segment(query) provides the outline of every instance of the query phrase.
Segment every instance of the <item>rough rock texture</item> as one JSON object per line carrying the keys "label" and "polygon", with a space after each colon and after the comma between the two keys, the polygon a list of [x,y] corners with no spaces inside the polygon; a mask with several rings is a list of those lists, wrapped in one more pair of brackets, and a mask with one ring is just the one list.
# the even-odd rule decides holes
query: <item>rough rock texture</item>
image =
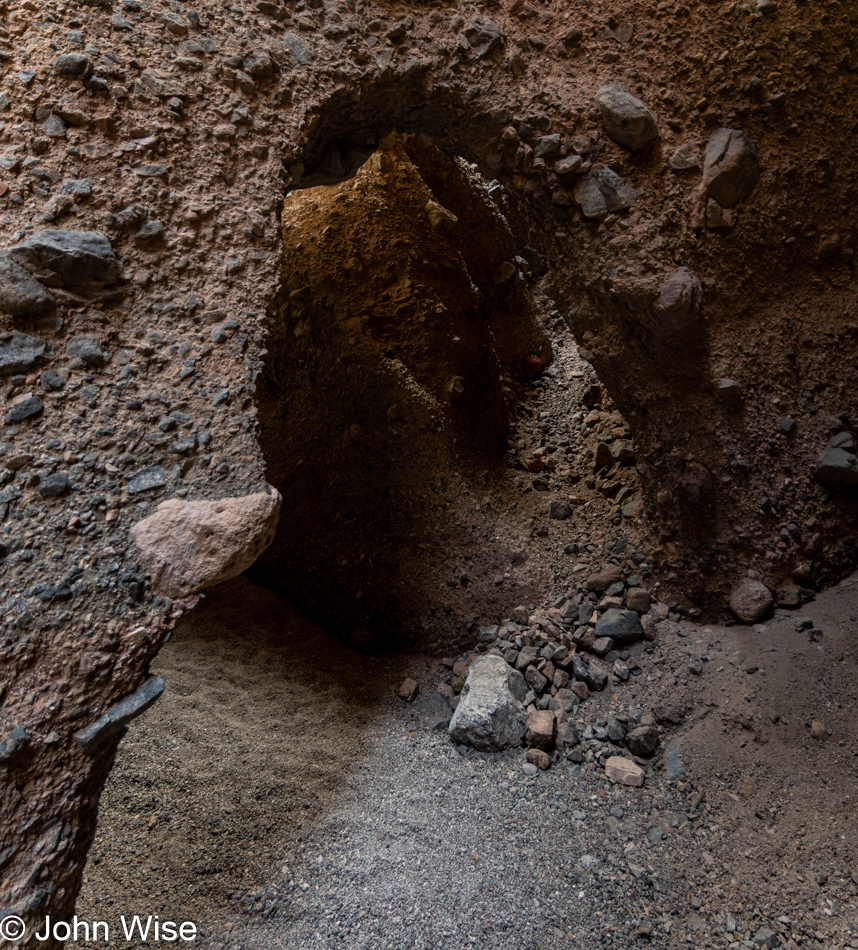
{"label": "rough rock texture", "polygon": [[216,501],[188,501],[177,499],[162,502],[154,514],[136,524],[129,532],[138,549],[140,560],[156,592],[171,599],[190,598],[208,587],[237,576],[253,564],[273,540],[281,508],[281,495],[274,489],[236,498],[227,498]]}
{"label": "rough rock texture", "polygon": [[759,581],[747,580],[734,589],[730,597],[730,608],[738,619],[747,624],[752,624],[763,618],[771,610],[774,601],[771,591]]}
{"label": "rough rock texture", "polygon": [[721,208],[731,208],[750,194],[759,181],[760,169],[756,146],[742,131],[721,128],[713,134],[706,147],[702,182],[708,199],[714,200]]}
{"label": "rough rock texture", "polygon": [[628,91],[623,85],[609,84],[599,89],[595,97],[600,109],[606,132],[611,139],[632,151],[640,151],[659,136],[655,117],[648,107]]}
{"label": "rough rock texture", "polygon": [[[211,500],[261,491],[267,481],[262,450],[317,409],[308,398],[284,421],[271,404],[320,376],[334,318],[284,318],[306,306],[299,286],[285,286],[279,207],[301,180],[343,181],[390,132],[426,134],[445,155],[464,157],[503,189],[513,246],[503,258],[531,291],[550,291],[632,434],[644,493],[637,521],[654,538],[652,567],[701,611],[722,610],[732,583],[753,565],[769,582],[829,583],[854,565],[856,500],[848,486],[833,491],[813,478],[814,464],[832,435],[858,425],[854,251],[854,10],[806,4],[750,16],[743,5],[582,6],[461,2],[456,8],[369,2],[217,5],[165,12],[145,3],[118,6],[10,0],[2,10],[0,197],[6,249],[32,241],[35,277],[59,303],[54,311],[0,316],[4,420],[18,404],[38,398],[43,410],[5,424],[0,458],[32,457],[2,474],[3,734],[26,728],[30,738],[6,767],[2,827],[18,846],[4,867],[0,906],[59,916],[70,914],[115,742],[88,758],[72,737],[145,681],[149,662],[187,604],[152,593],[128,536],[166,497]],[[350,537],[389,503],[402,550],[421,552],[413,576],[435,560],[426,526],[465,533],[477,516],[445,501],[449,486],[406,470],[410,459],[395,455],[394,407],[373,402],[372,424],[346,417],[307,482],[335,477],[341,459],[359,453],[374,466],[377,505],[348,516]],[[715,129],[738,130],[755,144],[761,173],[755,188],[732,209],[732,228],[706,228],[706,192],[699,163],[668,160],[688,146],[699,155]],[[661,147],[630,153],[606,137],[596,93],[619,80],[656,115]],[[651,305],[679,266],[695,274],[704,291],[701,312],[680,340],[654,332]],[[638,194],[630,209],[587,218],[574,201],[576,183],[607,165]],[[79,257],[85,280],[51,262],[43,232],[103,233],[115,257],[116,286],[107,249]],[[454,399],[469,390],[454,377],[418,393],[414,369],[389,366],[413,399],[453,432]],[[426,572],[435,600],[425,623],[439,633],[468,628],[467,579],[438,604],[437,573]],[[105,359],[101,367],[67,354],[69,336],[98,337]],[[454,479],[478,497],[481,483],[448,440],[437,440],[436,451],[458,461]],[[411,528],[397,488],[408,474],[416,509],[426,487],[435,497]],[[352,565],[330,601],[355,606],[361,567]],[[303,457],[288,451],[270,461],[275,486]],[[37,486],[65,470],[70,490],[44,499]],[[602,30],[629,15],[635,31],[620,45]],[[741,397],[726,402],[715,392],[720,378],[742,383]],[[506,267],[466,292],[470,302],[493,290]],[[304,525],[336,536],[326,507]],[[457,219],[431,231],[440,239],[469,223],[440,199]],[[486,429],[499,432],[503,414],[492,400]],[[402,562],[388,549],[372,578]],[[415,613],[431,599],[411,580],[400,589],[419,594]],[[451,257],[454,286],[464,287],[461,260]],[[304,577],[307,601],[327,585]],[[450,276],[439,259],[433,287]],[[348,335],[332,350],[346,359]],[[338,274],[331,306],[343,299]],[[20,346],[20,333],[45,345]]]}
{"label": "rough rock texture", "polygon": [[526,717],[522,703],[527,691],[524,678],[519,671],[511,669],[501,657],[488,656],[477,659],[471,666],[458,705],[449,724],[449,735],[456,742],[463,743],[485,752],[500,751],[520,744],[525,733]]}
{"label": "rough rock texture", "polygon": [[631,760],[621,756],[610,756],[605,763],[605,772],[608,779],[612,782],[637,787],[643,786],[645,778],[645,773],[642,767]]}

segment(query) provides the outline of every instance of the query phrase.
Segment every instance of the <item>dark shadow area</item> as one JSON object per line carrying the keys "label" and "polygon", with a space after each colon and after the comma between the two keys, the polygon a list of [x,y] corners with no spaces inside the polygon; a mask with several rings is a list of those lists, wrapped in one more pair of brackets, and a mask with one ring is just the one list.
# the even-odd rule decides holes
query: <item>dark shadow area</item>
{"label": "dark shadow area", "polygon": [[180,625],[152,668],[169,683],[164,696],[128,733],[100,804],[99,826],[76,911],[81,918],[108,920],[119,935],[121,913],[159,913],[162,919],[195,920],[201,925],[198,945],[208,946],[247,913],[276,913],[257,892],[285,860],[301,861],[300,852],[311,827],[334,807],[367,750],[365,732],[394,700],[405,658],[370,659],[359,656],[330,635],[309,624],[283,599],[240,578],[219,586]]}

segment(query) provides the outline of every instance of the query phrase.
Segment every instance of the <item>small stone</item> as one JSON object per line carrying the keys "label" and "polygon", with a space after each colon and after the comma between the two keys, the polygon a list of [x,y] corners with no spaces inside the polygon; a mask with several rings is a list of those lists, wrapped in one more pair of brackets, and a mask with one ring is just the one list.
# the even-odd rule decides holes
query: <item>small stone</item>
{"label": "small stone", "polygon": [[500,28],[490,17],[483,15],[477,15],[465,26],[464,35],[467,43],[478,58],[484,58],[502,45],[504,36]]}
{"label": "small stone", "polygon": [[564,520],[568,518],[572,515],[573,511],[572,507],[565,501],[553,501],[549,503],[548,515],[550,519],[559,520]]}
{"label": "small stone", "polygon": [[66,352],[71,358],[81,358],[86,365],[94,367],[103,367],[107,361],[98,339],[93,337],[84,336],[70,338],[66,344]]}
{"label": "small stone", "polygon": [[686,772],[682,755],[680,744],[678,739],[674,739],[668,747],[665,756],[665,764],[668,781],[678,781],[684,779]]}
{"label": "small stone", "polygon": [[658,296],[651,306],[651,314],[659,333],[668,337],[684,332],[695,319],[701,309],[702,287],[697,277],[686,267],[681,267],[660,287]]}
{"label": "small stone", "polygon": [[817,460],[814,472],[814,476],[817,481],[824,485],[835,488],[849,486],[858,484],[858,456],[841,448],[833,448],[829,447],[822,452]]}
{"label": "small stone", "polygon": [[587,579],[585,588],[589,591],[602,592],[608,589],[612,584],[625,581],[625,573],[619,565],[610,564],[597,573],[591,574]]}
{"label": "small stone", "polygon": [[640,615],[645,614],[649,609],[651,605],[651,596],[648,591],[642,588],[630,588],[626,594],[626,605],[628,609],[635,612]]}
{"label": "small stone", "polygon": [[756,147],[742,131],[721,128],[712,134],[706,148],[703,176],[703,183],[707,198],[714,200],[722,209],[731,208],[750,194],[759,180],[760,170]]}
{"label": "small stone", "polygon": [[633,761],[621,756],[610,756],[605,763],[605,775],[612,783],[635,787],[643,787],[645,774],[643,768]]}
{"label": "small stone", "polygon": [[635,755],[643,757],[647,757],[652,755],[658,747],[660,739],[658,729],[653,726],[640,726],[627,733],[625,739],[627,748]]}
{"label": "small stone", "polygon": [[632,610],[612,608],[604,612],[597,622],[596,637],[608,637],[618,644],[627,644],[643,638],[644,634],[639,614]]}
{"label": "small stone", "polygon": [[103,742],[123,729],[125,725],[148,709],[163,693],[165,686],[164,680],[159,676],[150,676],[139,689],[112,707],[92,725],[75,733],[75,738],[87,754],[91,753],[100,747]]}
{"label": "small stone", "polygon": [[43,405],[40,399],[34,395],[15,404],[5,416],[5,424],[11,425],[38,417],[43,411]]}
{"label": "small stone", "polygon": [[546,710],[530,712],[527,721],[525,735],[525,744],[531,749],[535,748],[549,752],[554,749],[555,731],[556,720],[552,712]]}
{"label": "small stone", "polygon": [[529,748],[526,755],[527,762],[534,766],[538,769],[544,771],[549,769],[551,764],[551,759],[547,753],[537,748]]}
{"label": "small stone", "polygon": [[827,729],[823,723],[816,720],[812,722],[810,730],[811,737],[817,740],[822,741],[827,739],[828,735]]}
{"label": "small stone", "polygon": [[55,473],[48,476],[40,486],[38,490],[39,494],[44,498],[58,497],[66,492],[69,487],[69,479],[67,473]]}
{"label": "small stone", "polygon": [[398,694],[400,698],[407,702],[413,702],[416,698],[419,692],[419,685],[413,678],[406,678],[399,688]]}
{"label": "small stone", "polygon": [[625,87],[617,84],[608,84],[599,89],[596,95],[596,101],[600,108],[606,132],[611,139],[631,151],[639,151],[658,138],[658,132],[655,117],[643,102],[631,95]]}
{"label": "small stone", "polygon": [[127,485],[126,489],[129,494],[135,494],[146,491],[164,487],[167,482],[167,475],[165,470],[160,466],[151,466],[132,478]]}
{"label": "small stone", "polygon": [[92,74],[94,69],[92,61],[89,56],[79,53],[67,53],[59,56],[53,61],[53,71],[58,75],[70,79],[85,79]]}
{"label": "small stone", "polygon": [[153,588],[162,595],[175,599],[192,596],[213,585],[236,576],[252,565],[273,540],[279,516],[281,497],[275,489],[243,496],[209,501],[189,501],[174,499],[162,502],[154,514],[134,525],[131,531],[143,567],[151,577]]}
{"label": "small stone", "polygon": [[460,699],[449,725],[449,735],[453,741],[471,746],[485,752],[498,751],[520,744],[526,728],[526,718],[522,704],[527,692],[527,686],[521,673],[509,667],[501,657],[489,655],[478,658],[469,668]]}
{"label": "small stone", "polygon": [[671,169],[678,172],[699,167],[700,163],[700,158],[697,150],[694,145],[687,143],[682,145],[675,151],[668,164]]}
{"label": "small stone", "polygon": [[596,179],[590,176],[585,176],[578,181],[574,188],[574,197],[585,217],[601,220],[608,215],[608,207],[603,194]]}
{"label": "small stone", "polygon": [[44,361],[46,344],[44,340],[17,332],[13,332],[4,339],[0,339],[0,376],[6,376],[29,372],[40,363]]}

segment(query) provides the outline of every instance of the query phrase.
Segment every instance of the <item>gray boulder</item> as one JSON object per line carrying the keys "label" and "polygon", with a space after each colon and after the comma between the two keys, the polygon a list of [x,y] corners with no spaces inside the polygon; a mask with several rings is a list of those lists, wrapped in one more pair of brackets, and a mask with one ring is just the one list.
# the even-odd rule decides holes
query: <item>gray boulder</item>
{"label": "gray boulder", "polygon": [[56,307],[56,301],[52,294],[23,268],[13,260],[8,251],[2,251],[0,255],[0,308],[13,316],[31,318],[47,313]]}
{"label": "gray boulder", "polygon": [[713,133],[706,147],[703,176],[703,183],[707,199],[713,200],[722,208],[731,208],[750,194],[759,180],[760,170],[756,146],[742,131],[721,128]]}
{"label": "gray boulder", "polygon": [[639,151],[658,138],[658,133],[655,116],[644,103],[632,95],[622,85],[609,84],[600,88],[595,97],[600,109],[605,130],[611,139],[631,151]]}
{"label": "gray boulder", "polygon": [[651,311],[659,332],[666,336],[682,332],[691,324],[699,312],[701,303],[702,287],[696,276],[686,267],[681,267],[660,287],[658,296],[651,306]]}
{"label": "gray boulder", "polygon": [[109,240],[101,233],[89,231],[48,230],[31,235],[26,241],[9,249],[8,254],[15,262],[28,271],[38,280],[49,287],[64,287],[71,291],[99,290],[108,285],[115,284],[118,278],[116,259]]}
{"label": "gray boulder", "polygon": [[618,644],[627,644],[643,638],[644,634],[639,614],[632,610],[612,608],[604,612],[597,622],[596,629],[597,638],[608,637]]}
{"label": "gray boulder", "polygon": [[485,656],[475,661],[470,667],[458,706],[451,719],[448,732],[452,740],[486,752],[500,751],[520,744],[526,728],[526,715],[523,704],[527,689],[524,678],[520,672],[511,668],[500,656]]}

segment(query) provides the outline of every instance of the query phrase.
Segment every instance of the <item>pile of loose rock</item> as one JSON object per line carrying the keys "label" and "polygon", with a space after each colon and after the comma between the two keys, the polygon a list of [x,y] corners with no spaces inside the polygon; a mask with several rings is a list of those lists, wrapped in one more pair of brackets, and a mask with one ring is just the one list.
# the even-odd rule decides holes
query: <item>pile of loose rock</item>
{"label": "pile of loose rock", "polygon": [[[445,663],[452,673],[447,694],[455,711],[449,726],[450,737],[459,744],[485,751],[497,751],[525,744],[528,751],[525,769],[533,774],[565,758],[572,763],[597,762],[612,781],[639,786],[645,777],[641,765],[659,748],[661,731],[654,717],[639,706],[631,707],[627,715],[617,714],[581,728],[581,707],[593,692],[603,691],[609,683],[617,687],[642,671],[627,647],[641,640],[652,641],[680,618],[666,605],[653,600],[636,575],[628,575],[620,564],[609,564],[588,576],[582,590],[558,599],[552,608],[531,610],[521,605],[503,623],[479,628],[482,651]],[[623,748],[635,759],[615,755]]]}

